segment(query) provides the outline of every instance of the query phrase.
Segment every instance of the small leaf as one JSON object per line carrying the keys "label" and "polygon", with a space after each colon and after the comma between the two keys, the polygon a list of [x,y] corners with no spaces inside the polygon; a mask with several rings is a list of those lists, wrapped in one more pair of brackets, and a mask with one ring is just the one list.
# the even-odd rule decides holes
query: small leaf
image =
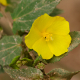
{"label": "small leaf", "polygon": [[21,2],[15,10],[13,14],[12,12],[12,17],[14,21],[13,24],[13,33],[17,33],[15,32],[22,30],[20,31],[30,30],[30,27],[31,29],[32,24],[36,18],[44,14],[45,13],[51,14],[49,13],[51,13],[54,8],[55,10],[56,5],[58,5],[58,3],[62,0],[22,0]]}
{"label": "small leaf", "polygon": [[47,62],[52,63],[59,61],[65,56],[69,54],[68,53],[80,44],[80,32],[78,31],[74,31],[76,32],[70,32],[70,33],[72,40],[72,41],[69,48],[68,47],[68,52],[62,55],[57,57],[56,56],[52,56],[54,57],[52,58],[49,60],[47,60]]}
{"label": "small leaf", "polygon": [[8,5],[7,6],[5,10],[6,11],[13,12],[14,10],[17,6],[21,0],[7,0]]}
{"label": "small leaf", "polygon": [[54,80],[71,80],[71,78],[75,75],[80,72],[80,71],[72,72],[70,72],[66,70],[58,68],[51,70],[48,74],[47,72],[48,77],[49,75],[51,79]]}
{"label": "small leaf", "polygon": [[51,14],[50,12],[50,16],[56,16],[64,12],[62,11],[64,10],[61,10],[57,8],[55,8],[52,12]]}
{"label": "small leaf", "polygon": [[19,69],[17,65],[16,64],[17,61],[19,60],[20,56],[16,56],[11,62],[9,66],[13,68],[14,69]]}
{"label": "small leaf", "polygon": [[28,58],[23,58],[20,60],[25,61],[23,60],[30,62],[34,61]]}
{"label": "small leaf", "polygon": [[32,66],[33,64],[33,60],[32,60],[28,58],[22,58],[21,60],[23,65],[26,63],[27,66]]}
{"label": "small leaf", "polygon": [[41,62],[42,63],[37,64],[36,68],[41,69],[39,70],[44,70],[45,66],[45,64]]}
{"label": "small leaf", "polygon": [[28,52],[32,51],[34,49],[28,49]]}
{"label": "small leaf", "polygon": [[16,63],[20,57],[21,56],[17,56],[11,61],[10,65],[16,64]]}
{"label": "small leaf", "polygon": [[34,79],[38,80],[43,78],[43,73],[38,69],[30,67],[27,67],[29,68],[18,70],[14,69],[10,69],[4,68],[5,72],[10,75],[10,77],[14,79],[15,80],[36,80]]}
{"label": "small leaf", "polygon": [[17,36],[4,36],[0,41],[0,63],[2,66],[7,65],[9,65],[13,59],[17,56],[19,56],[22,50],[21,46],[20,46],[22,39],[21,37]]}
{"label": "small leaf", "polygon": [[40,57],[39,55],[34,61],[33,66],[37,65],[39,62],[44,62],[42,63],[47,64],[46,60],[42,59],[41,55]]}

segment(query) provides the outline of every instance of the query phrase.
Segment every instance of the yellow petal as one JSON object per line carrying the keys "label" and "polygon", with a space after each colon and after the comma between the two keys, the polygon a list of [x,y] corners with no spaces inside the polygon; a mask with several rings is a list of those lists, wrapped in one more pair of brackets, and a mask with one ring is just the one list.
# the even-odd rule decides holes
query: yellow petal
{"label": "yellow petal", "polygon": [[68,48],[70,44],[71,40],[71,39],[70,35],[53,35],[53,41],[49,41],[48,44],[49,47],[51,51],[55,56],[59,56],[63,54],[68,51]]}
{"label": "yellow petal", "polygon": [[37,18],[32,25],[31,29],[28,35],[26,36],[25,37],[25,42],[28,47],[29,48],[34,50],[39,54],[37,55],[41,55],[43,59],[50,59],[54,56],[52,55],[59,56],[63,54],[68,51],[68,48],[70,44],[71,40],[71,38],[69,34],[70,30],[69,29],[69,25],[68,21],[67,21],[62,17],[58,16],[52,17],[45,13],[45,14]]}
{"label": "yellow petal", "polygon": [[0,0],[0,2],[2,5],[7,6],[8,4],[6,0]]}
{"label": "yellow petal", "polygon": [[49,27],[48,27],[46,31],[49,33],[57,34],[61,35],[65,35],[69,33],[70,31],[69,26],[69,22],[64,19],[64,18],[59,16],[55,16],[54,18],[53,16],[53,24]]}
{"label": "yellow petal", "polygon": [[33,27],[40,31],[41,32],[45,31],[48,27],[52,25],[53,21],[53,17],[52,17],[45,13],[46,14],[42,15],[35,20],[33,24]]}
{"label": "yellow petal", "polygon": [[40,33],[39,31],[34,28],[31,28],[31,29],[28,35],[25,36],[25,43],[28,47],[28,48],[32,49],[33,44],[38,40],[41,38]]}
{"label": "yellow petal", "polygon": [[39,39],[33,46],[33,49],[39,54],[37,55],[41,55],[43,59],[49,59],[53,57],[53,55],[50,50],[47,43],[44,38]]}

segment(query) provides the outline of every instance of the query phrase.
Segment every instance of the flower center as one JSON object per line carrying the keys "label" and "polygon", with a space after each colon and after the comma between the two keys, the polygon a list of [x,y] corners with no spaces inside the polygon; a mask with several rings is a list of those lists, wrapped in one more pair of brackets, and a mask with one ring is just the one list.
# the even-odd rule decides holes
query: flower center
{"label": "flower center", "polygon": [[43,34],[42,32],[42,35],[45,39],[46,41],[53,40],[52,35],[53,34],[44,32]]}

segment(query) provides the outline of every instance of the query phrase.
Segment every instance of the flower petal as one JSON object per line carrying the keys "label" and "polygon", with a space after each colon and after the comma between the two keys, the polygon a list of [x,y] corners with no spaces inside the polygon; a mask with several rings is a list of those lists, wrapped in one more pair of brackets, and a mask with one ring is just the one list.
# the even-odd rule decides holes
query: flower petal
{"label": "flower petal", "polygon": [[59,56],[63,54],[68,51],[68,48],[70,44],[71,40],[71,39],[70,35],[53,35],[53,41],[49,41],[48,44],[49,47],[51,51],[55,56]]}
{"label": "flower petal", "polygon": [[49,26],[51,26],[54,20],[52,19],[54,18],[45,13],[46,14],[42,15],[35,20],[32,26],[41,32],[45,31]]}
{"label": "flower petal", "polygon": [[65,35],[69,33],[70,31],[69,26],[69,22],[65,20],[65,18],[59,16],[55,16],[54,18],[53,16],[53,24],[49,27],[48,27],[46,31],[50,33],[62,35]]}
{"label": "flower petal", "polygon": [[33,46],[33,49],[37,52],[39,56],[41,55],[43,59],[49,59],[53,57],[53,55],[50,50],[47,43],[44,38],[39,39]]}
{"label": "flower petal", "polygon": [[53,17],[52,17],[45,13],[45,14],[37,18],[32,25],[31,29],[28,35],[26,36],[25,37],[25,42],[28,47],[28,48],[33,49],[37,52],[39,56],[41,55],[43,59],[49,59],[53,57],[53,55],[58,56],[62,55],[63,54],[68,51],[68,48],[70,44],[71,40],[71,38],[69,34],[70,30],[69,29],[69,25],[68,21],[67,21],[62,17],[57,16]]}
{"label": "flower petal", "polygon": [[40,33],[39,31],[33,28],[31,28],[30,33],[29,31],[28,35],[25,36],[25,42],[28,47],[28,48],[32,49],[33,44],[38,40],[41,38]]}
{"label": "flower petal", "polygon": [[5,6],[9,5],[8,4],[6,0],[0,0],[0,3],[4,5]]}

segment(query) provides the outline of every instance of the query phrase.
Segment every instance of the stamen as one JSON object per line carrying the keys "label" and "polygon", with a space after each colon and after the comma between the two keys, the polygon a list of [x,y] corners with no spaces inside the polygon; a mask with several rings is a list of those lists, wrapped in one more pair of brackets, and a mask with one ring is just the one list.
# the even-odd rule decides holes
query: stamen
{"label": "stamen", "polygon": [[46,41],[53,40],[52,35],[52,34],[44,32],[43,34],[42,32],[42,36],[45,38]]}

